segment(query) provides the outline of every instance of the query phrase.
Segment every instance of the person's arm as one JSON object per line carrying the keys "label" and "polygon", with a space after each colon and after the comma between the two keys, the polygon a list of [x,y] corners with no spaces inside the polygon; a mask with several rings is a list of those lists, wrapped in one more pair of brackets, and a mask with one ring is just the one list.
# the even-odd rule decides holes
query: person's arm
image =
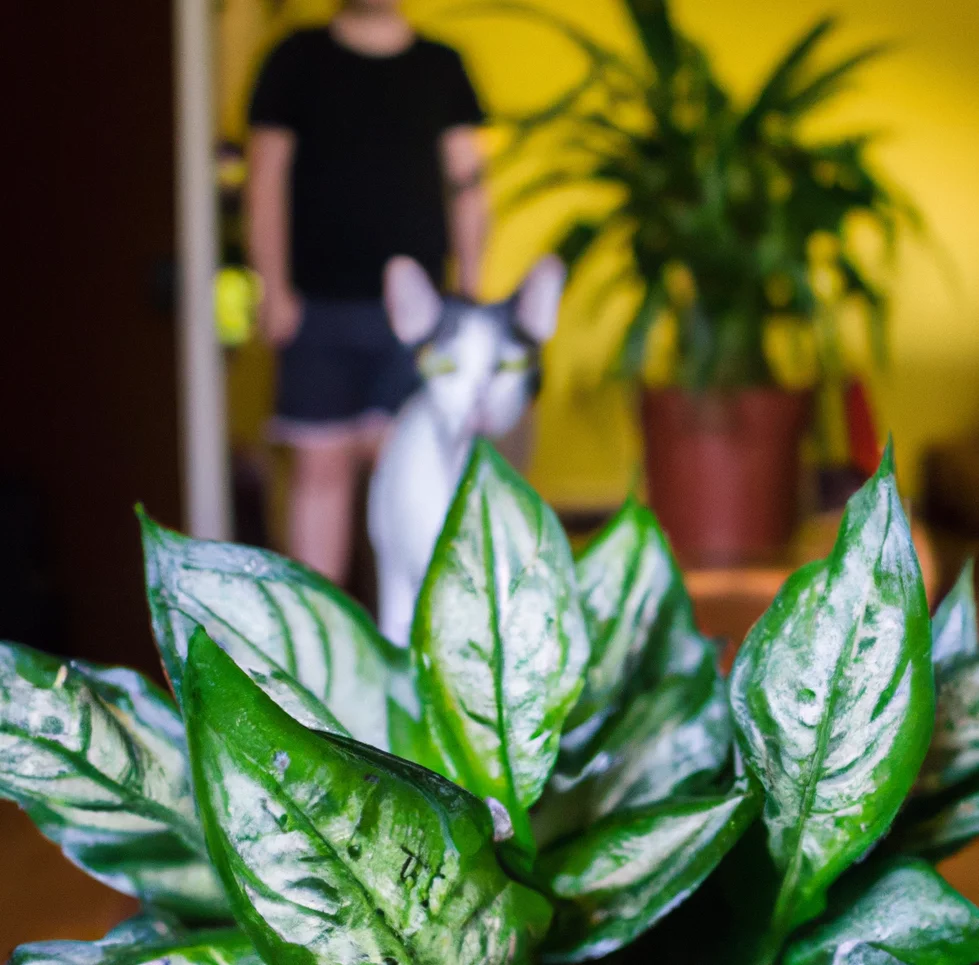
{"label": "person's arm", "polygon": [[454,127],[442,134],[441,151],[447,194],[447,216],[450,250],[456,267],[456,281],[459,292],[467,297],[475,297],[478,291],[482,258],[489,225],[489,204],[484,178],[484,167],[474,127]]}
{"label": "person's arm", "polygon": [[291,282],[290,233],[290,175],[295,149],[295,134],[284,128],[258,127],[252,130],[248,146],[248,178],[246,195],[248,244],[251,264],[262,280],[262,298],[259,312],[261,327],[266,338],[274,345],[283,345],[295,335],[300,320],[301,306]]}

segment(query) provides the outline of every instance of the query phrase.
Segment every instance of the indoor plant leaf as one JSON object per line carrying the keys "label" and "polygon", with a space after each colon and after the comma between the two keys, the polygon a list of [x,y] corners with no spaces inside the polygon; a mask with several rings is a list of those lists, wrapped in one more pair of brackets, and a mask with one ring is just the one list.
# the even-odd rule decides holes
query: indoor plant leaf
{"label": "indoor plant leaf", "polygon": [[21,945],[14,951],[7,965],[151,965],[156,962],[172,965],[262,965],[261,960],[243,933],[236,929],[189,931],[170,919],[154,914],[145,914],[124,922],[99,941],[46,941]]}
{"label": "indoor plant leaf", "polygon": [[976,609],[973,579],[973,562],[969,560],[955,584],[938,608],[932,622],[933,657],[937,687],[937,713],[933,737],[915,788],[915,797],[902,814],[897,839],[901,847],[936,857],[952,852],[979,833],[979,642],[977,638]]}
{"label": "indoor plant leaf", "polygon": [[104,669],[72,663],[20,646],[0,643],[0,796],[19,802],[45,836],[59,845],[69,859],[109,886],[190,918],[220,919],[228,914],[224,894],[208,863],[191,793],[182,724],[171,699],[133,671]]}
{"label": "indoor plant leaf", "polygon": [[565,834],[586,827],[599,818],[623,809],[649,805],[679,795],[707,793],[720,773],[729,762],[732,731],[725,686],[716,669],[716,651],[710,642],[696,635],[685,643],[690,647],[696,640],[702,649],[700,665],[668,668],[667,675],[649,690],[638,693],[612,717],[574,754],[565,749],[540,806],[534,811],[534,827],[538,842],[545,843]]}
{"label": "indoor plant leaf", "polygon": [[444,762],[443,774],[483,799],[492,798],[507,808],[514,827],[514,846],[526,852],[534,850],[526,810],[538,800],[557,757],[562,726],[580,694],[589,645],[576,590],[574,567],[565,536],[556,516],[488,444],[478,440],[448,515],[419,596],[411,638],[428,731]]}
{"label": "indoor plant leaf", "polygon": [[599,761],[604,765],[581,790],[590,797],[592,814],[600,816],[619,810],[653,803],[696,790],[715,777],[728,760],[732,731],[724,681],[714,671],[714,653],[706,654],[708,680],[694,676],[678,675],[667,677],[653,691],[637,695],[601,740]]}
{"label": "indoor plant leaf", "polygon": [[190,633],[196,624],[204,626],[215,641],[227,651],[278,704],[306,725],[331,732],[346,729],[360,740],[387,748],[387,700],[393,677],[404,674],[408,658],[381,637],[365,612],[332,584],[309,569],[266,551],[237,545],[190,539],[164,528],[140,512],[146,569],[146,583],[154,629],[168,675],[179,700],[183,665]]}
{"label": "indoor plant leaf", "polygon": [[930,657],[930,627],[922,579],[894,479],[892,450],[889,445],[877,474],[849,501],[831,556],[795,572],[749,634],[738,655],[730,679],[730,697],[739,741],[746,761],[764,787],[770,850],[783,876],[768,943],[771,960],[789,930],[821,909],[827,887],[887,830],[915,778],[926,751],[934,716],[934,690]]}
{"label": "indoor plant leaf", "polygon": [[268,698],[202,630],[191,639],[184,683],[189,745],[197,794],[210,849],[240,923],[267,962],[342,965],[369,961],[391,965],[495,965],[526,962],[531,940],[546,929],[552,911],[543,897],[509,879],[498,864],[493,846],[493,821],[485,804],[433,773],[342,736],[315,733],[302,726]]}
{"label": "indoor plant leaf", "polygon": [[959,666],[939,681],[937,697],[937,712],[933,737],[915,789],[922,793],[931,794],[953,786],[979,773],[979,658],[974,658],[970,663]]}
{"label": "indoor plant leaf", "polygon": [[906,815],[902,815],[901,825],[895,833],[894,845],[901,850],[923,855],[935,862],[958,851],[979,834],[979,778],[970,781],[932,799],[927,799],[921,804],[913,802]]}
{"label": "indoor plant leaf", "polygon": [[574,810],[596,817],[619,808],[649,804],[681,792],[698,791],[728,762],[732,734],[724,684],[718,673],[716,646],[696,631],[691,601],[668,543],[652,513],[631,500],[579,559],[577,569],[582,605],[592,638],[592,652],[583,695],[569,721],[573,726],[562,737],[562,752],[551,787],[569,800],[556,806],[566,810],[575,798]]}
{"label": "indoor plant leaf", "polygon": [[670,594],[684,593],[681,578],[665,537],[654,516],[631,496],[613,519],[590,544],[576,562],[576,574],[582,608],[591,644],[591,652],[583,693],[568,722],[569,729],[593,719],[596,714],[607,715],[614,709],[640,660],[655,622],[668,607]]}
{"label": "indoor plant leaf", "polygon": [[874,874],[864,890],[835,917],[820,926],[807,938],[793,943],[784,959],[785,965],[942,965],[972,965],[979,960],[979,909],[953,889],[924,861],[901,859],[886,864]]}
{"label": "indoor plant leaf", "polygon": [[955,584],[937,609],[932,622],[933,658],[939,680],[963,662],[969,662],[979,655],[979,640],[974,583],[974,560],[970,559],[963,568]]}
{"label": "indoor plant leaf", "polygon": [[637,30],[646,52],[655,68],[660,79],[668,81],[676,69],[678,61],[678,38],[670,16],[669,6],[666,0],[626,0],[626,4],[635,22]]}
{"label": "indoor plant leaf", "polygon": [[744,779],[727,796],[673,801],[617,814],[598,823],[582,834],[543,853],[536,871],[557,903],[557,914],[543,954],[546,962],[571,962],[599,958],[629,943],[687,898],[709,875],[758,814],[761,794]]}
{"label": "indoor plant leaf", "polygon": [[800,76],[808,65],[816,48],[835,25],[835,18],[827,17],[818,21],[804,34],[797,41],[773,70],[759,92],[754,102],[745,113],[740,123],[742,132],[751,135],[770,112],[783,110],[791,92],[795,90]]}

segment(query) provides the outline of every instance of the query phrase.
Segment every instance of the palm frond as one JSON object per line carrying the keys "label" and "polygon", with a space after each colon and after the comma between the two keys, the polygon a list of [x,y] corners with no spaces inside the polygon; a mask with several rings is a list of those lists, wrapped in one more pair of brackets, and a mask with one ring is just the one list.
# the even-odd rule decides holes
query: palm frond
{"label": "palm frond", "polygon": [[514,128],[518,130],[533,129],[562,118],[575,108],[577,101],[600,81],[600,71],[592,69],[588,71],[584,78],[545,106],[534,111],[517,114],[498,112],[493,115],[493,122],[498,125]]}
{"label": "palm frond", "polygon": [[649,280],[647,284],[646,290],[633,318],[627,328],[615,362],[614,375],[631,379],[637,377],[642,370],[649,333],[659,317],[659,312],[667,306],[667,297],[661,281]]}
{"label": "palm frond", "polygon": [[587,301],[586,314],[588,319],[594,321],[600,319],[602,308],[609,299],[622,290],[623,286],[635,280],[637,276],[635,267],[631,262],[615,272],[601,283],[590,295]]}
{"label": "palm frond", "polygon": [[562,239],[555,247],[555,252],[562,260],[569,269],[573,268],[587,253],[603,233],[603,226],[593,222],[578,221],[573,224]]}
{"label": "palm frond", "polygon": [[601,67],[593,63],[582,79],[545,107],[530,113],[513,116],[498,113],[494,118],[495,123],[515,128],[514,137],[503,152],[494,159],[494,163],[499,164],[504,163],[518,153],[519,149],[538,130],[557,120],[567,117],[573,110],[578,101],[601,80]]}
{"label": "palm frond", "polygon": [[506,217],[516,209],[555,190],[592,183],[593,179],[590,171],[553,170],[520,185],[515,191],[497,201],[496,209],[498,217]]}
{"label": "palm frond", "polygon": [[878,44],[869,46],[851,55],[822,73],[786,98],[781,109],[784,114],[791,118],[798,117],[839,92],[855,69],[868,61],[874,59],[891,48],[890,44]]}
{"label": "palm frond", "polygon": [[645,50],[656,69],[661,82],[674,74],[678,65],[677,35],[670,14],[668,4],[663,0],[626,0],[626,5],[634,21]]}
{"label": "palm frond", "polygon": [[826,17],[815,24],[803,35],[778,64],[762,87],[754,102],[745,113],[740,126],[742,131],[746,133],[756,130],[761,121],[770,111],[781,110],[783,102],[794,85],[800,72],[806,67],[810,56],[825,36],[835,27],[837,22],[835,17]]}
{"label": "palm frond", "polygon": [[[616,363],[619,375],[640,373],[650,331],[670,303],[664,284],[664,267],[675,260],[692,274],[692,301],[677,314],[677,380],[689,388],[769,383],[774,377],[765,355],[762,335],[769,308],[799,317],[816,332],[825,373],[840,372],[839,336],[835,305],[815,293],[807,244],[815,233],[829,233],[842,247],[851,213],[869,214],[891,254],[902,226],[922,232],[922,220],[913,207],[882,184],[865,153],[874,132],[818,143],[804,136],[798,122],[847,86],[858,69],[888,49],[885,45],[868,46],[840,57],[822,58],[823,43],[837,25],[834,17],[821,19],[799,36],[768,76],[747,110],[738,109],[714,74],[709,54],[675,28],[668,0],[624,0],[652,69],[596,42],[562,15],[537,8],[528,0],[474,0],[452,12],[520,15],[556,29],[586,55],[589,67],[578,83],[540,110],[510,121],[516,133],[508,152],[515,153],[540,131],[522,157],[538,147],[548,153],[548,171],[520,184],[514,177],[502,207],[508,210],[548,194],[592,182],[612,187],[613,217],[567,227],[560,249],[571,268],[597,247],[612,249],[615,219],[629,227],[622,245],[631,256],[591,283],[585,315],[594,317],[631,277],[644,282],[642,301],[629,321]],[[838,261],[846,291],[864,298],[871,342],[878,364],[886,361],[885,294],[849,260]]]}
{"label": "palm frond", "polygon": [[885,369],[889,361],[889,342],[886,322],[887,300],[883,292],[863,274],[862,270],[852,259],[845,255],[841,255],[838,261],[848,291],[862,297],[866,305],[868,316],[868,333],[870,337],[871,350],[876,364],[880,369]]}

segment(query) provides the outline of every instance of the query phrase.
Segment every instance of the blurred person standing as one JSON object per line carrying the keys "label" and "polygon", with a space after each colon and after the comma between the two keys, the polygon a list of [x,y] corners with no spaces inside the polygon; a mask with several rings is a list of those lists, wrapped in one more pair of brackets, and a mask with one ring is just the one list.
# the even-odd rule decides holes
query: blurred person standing
{"label": "blurred person standing", "polygon": [[288,529],[289,553],[342,586],[348,579],[357,483],[363,471],[372,464],[392,415],[418,384],[412,356],[391,333],[381,299],[382,272],[389,257],[410,254],[436,279],[444,279],[450,255],[457,289],[464,296],[475,297],[488,221],[488,207],[475,128],[485,119],[458,53],[416,35],[399,10],[399,0],[347,0],[328,26],[295,32],[271,51],[260,72],[249,111],[248,239],[252,263],[264,283],[260,317],[263,333],[278,355],[278,381],[272,437],[294,451]]}

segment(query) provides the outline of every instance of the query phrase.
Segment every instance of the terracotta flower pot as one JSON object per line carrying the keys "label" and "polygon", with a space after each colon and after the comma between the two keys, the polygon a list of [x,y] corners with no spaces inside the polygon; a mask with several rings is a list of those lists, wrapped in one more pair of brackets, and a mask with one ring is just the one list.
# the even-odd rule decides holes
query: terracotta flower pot
{"label": "terracotta flower pot", "polygon": [[721,565],[768,560],[776,556],[790,539],[799,511],[799,444],[809,419],[810,395],[769,388],[753,388],[730,393],[709,392],[697,395],[681,389],[649,390],[643,393],[642,406],[646,467],[650,502],[682,563],[689,565]]}

